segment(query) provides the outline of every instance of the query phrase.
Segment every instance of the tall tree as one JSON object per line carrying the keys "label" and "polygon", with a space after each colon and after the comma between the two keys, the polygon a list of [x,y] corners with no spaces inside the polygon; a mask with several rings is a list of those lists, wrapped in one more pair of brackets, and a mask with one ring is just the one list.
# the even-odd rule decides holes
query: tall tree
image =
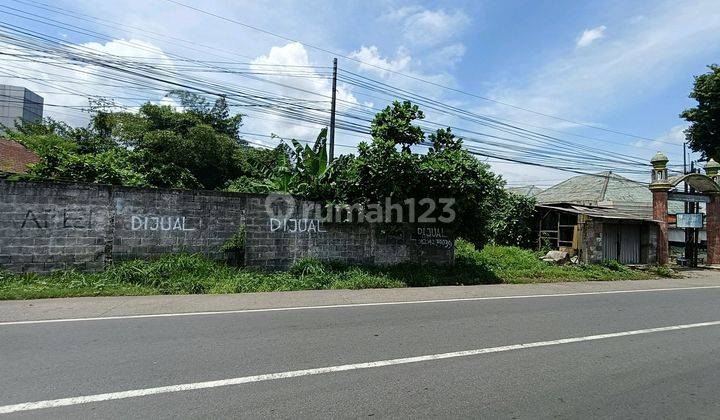
{"label": "tall tree", "polygon": [[387,107],[376,115],[371,124],[371,133],[375,141],[391,141],[396,145],[400,145],[403,151],[409,153],[411,146],[421,143],[424,139],[424,134],[421,128],[417,125],[413,125],[413,121],[424,119],[424,114],[417,105],[414,105],[409,101],[400,102],[395,100],[392,105]]}
{"label": "tall tree", "polygon": [[713,158],[720,161],[720,66],[714,64],[709,66],[710,72],[695,77],[693,90],[689,96],[697,101],[697,106],[685,110],[680,116],[692,124],[686,131],[686,137],[692,150],[697,152],[701,152],[704,158]]}
{"label": "tall tree", "polygon": [[230,115],[227,102],[221,95],[212,106],[204,97],[185,92],[173,92],[172,96],[179,98],[183,109],[147,103],[136,112],[116,112],[112,103],[107,101],[91,101],[92,118],[87,128],[77,128],[49,119],[40,124],[20,124],[10,135],[32,148],[43,160],[32,168],[30,176],[78,181],[159,187],[216,189],[243,175],[242,162],[236,158],[244,146],[239,134],[242,115]]}

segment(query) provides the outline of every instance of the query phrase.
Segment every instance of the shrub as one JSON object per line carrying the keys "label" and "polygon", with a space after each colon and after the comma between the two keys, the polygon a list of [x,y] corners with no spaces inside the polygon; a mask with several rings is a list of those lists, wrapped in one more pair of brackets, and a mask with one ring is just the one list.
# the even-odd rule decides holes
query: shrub
{"label": "shrub", "polygon": [[606,268],[612,271],[621,271],[626,270],[626,267],[621,264],[616,260],[604,260],[601,265]]}
{"label": "shrub", "polygon": [[246,234],[245,227],[244,225],[240,225],[237,230],[222,246],[220,250],[224,252],[235,251],[240,251],[245,248]]}
{"label": "shrub", "polygon": [[309,275],[315,276],[320,275],[324,275],[329,271],[327,266],[321,261],[317,259],[311,258],[305,258],[299,260],[292,264],[288,271],[291,274],[298,277],[303,277]]}
{"label": "shrub", "polygon": [[675,272],[669,267],[666,265],[661,265],[663,266],[658,266],[654,267],[654,273],[662,277],[666,277],[670,278],[675,276]]}
{"label": "shrub", "polygon": [[499,245],[505,245],[516,246],[524,248],[532,248],[536,243],[536,238],[533,234],[533,221],[535,213],[535,206],[536,202],[534,198],[504,191],[504,194],[500,200],[498,208],[493,214],[490,226],[492,233],[492,242]]}

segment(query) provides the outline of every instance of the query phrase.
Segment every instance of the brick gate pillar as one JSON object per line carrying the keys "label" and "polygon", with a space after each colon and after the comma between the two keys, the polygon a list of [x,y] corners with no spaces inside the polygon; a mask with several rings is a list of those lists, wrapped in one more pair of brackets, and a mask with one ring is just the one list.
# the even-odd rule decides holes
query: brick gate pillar
{"label": "brick gate pillar", "polygon": [[[707,220],[706,228],[707,232],[707,263],[713,265],[720,264],[720,193],[719,188],[716,188],[716,191],[710,195],[710,203],[706,206]],[[720,187],[720,164],[711,157],[705,166],[706,175],[712,179],[718,187]]]}
{"label": "brick gate pillar", "polygon": [[657,241],[657,262],[660,266],[668,264],[669,260],[668,223],[667,224],[668,209],[668,193],[672,186],[668,180],[667,164],[669,160],[663,153],[659,152],[649,161],[653,165],[652,174],[652,180],[649,187],[652,192],[653,198],[653,219],[659,223]]}
{"label": "brick gate pillar", "polygon": [[660,265],[666,265],[669,261],[669,251],[668,228],[667,218],[668,210],[668,191],[659,191],[655,190],[653,193],[653,219],[659,222],[657,240],[657,263]]}
{"label": "brick gate pillar", "polygon": [[720,194],[715,194],[710,196],[710,203],[708,203],[706,208],[707,216],[707,222],[706,226],[707,232],[707,263],[711,265],[720,264]]}

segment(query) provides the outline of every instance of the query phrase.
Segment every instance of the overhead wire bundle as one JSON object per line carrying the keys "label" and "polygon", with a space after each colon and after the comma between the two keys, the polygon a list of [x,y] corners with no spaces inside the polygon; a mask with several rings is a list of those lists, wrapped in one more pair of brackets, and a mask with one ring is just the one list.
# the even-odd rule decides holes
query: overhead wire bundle
{"label": "overhead wire bundle", "polygon": [[[1,13],[104,41],[125,42],[138,52],[137,56],[115,55],[0,20],[0,42],[12,47],[1,50],[0,75],[27,80],[50,88],[53,95],[69,95],[88,98],[101,98],[103,89],[122,89],[126,94],[110,98],[122,102],[114,105],[120,109],[131,110],[150,100],[161,98],[169,91],[180,89],[206,96],[224,96],[229,105],[252,118],[269,119],[303,126],[320,127],[328,124],[330,113],[329,94],[303,87],[291,81],[297,79],[326,81],[332,77],[331,67],[265,64],[227,59],[233,52],[145,30],[152,38],[185,49],[202,51],[223,60],[199,60],[176,53],[162,51],[150,45],[119,40],[108,35],[45,16],[6,6],[0,6]],[[340,68],[338,80],[353,96],[378,100],[386,103],[396,99],[411,101],[437,118],[453,122],[447,125],[429,118],[418,122],[426,134],[447,126],[463,139],[468,152],[490,159],[583,174],[605,171],[634,175],[647,174],[649,165],[645,159],[616,152],[603,147],[615,142],[477,113]],[[359,101],[338,98],[339,107],[336,113],[336,129],[349,137],[366,137],[370,132],[370,123],[379,109]],[[55,14],[121,30],[126,25],[78,13],[36,1],[14,0]],[[558,137],[554,132],[594,141],[593,146]],[[18,63],[32,63],[39,66],[56,68],[59,72],[35,71]],[[84,107],[49,103],[45,106],[81,111]],[[73,80],[62,72],[70,72],[98,80]],[[339,147],[354,147],[354,145],[337,143]],[[85,83],[92,91],[80,90]],[[266,141],[259,140],[251,143],[266,145]],[[262,133],[251,133],[256,137],[267,137]],[[240,79],[247,79],[248,83],[236,83]],[[280,89],[284,94],[271,91]]]}

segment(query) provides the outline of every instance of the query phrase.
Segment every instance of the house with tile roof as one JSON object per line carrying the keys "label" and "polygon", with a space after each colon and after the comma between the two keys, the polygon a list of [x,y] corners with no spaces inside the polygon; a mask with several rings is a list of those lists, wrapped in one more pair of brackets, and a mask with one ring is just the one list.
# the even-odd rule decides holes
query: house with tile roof
{"label": "house with tile roof", "polygon": [[597,174],[582,175],[570,178],[535,195],[536,200],[540,204],[570,203],[574,204],[612,208],[641,217],[652,216],[652,193],[648,188],[648,184],[637,182],[610,172],[602,172]]}
{"label": "house with tile roof", "polygon": [[600,262],[604,260],[615,260],[627,264],[647,264],[656,262],[657,236],[658,223],[652,217],[652,194],[647,185],[618,175],[611,172],[595,173],[573,177],[536,194],[537,210],[538,246],[561,250],[577,255],[582,262]]}
{"label": "house with tile roof", "polygon": [[28,165],[39,162],[40,158],[32,151],[22,144],[10,139],[0,138],[0,174],[22,174],[28,172]]}

